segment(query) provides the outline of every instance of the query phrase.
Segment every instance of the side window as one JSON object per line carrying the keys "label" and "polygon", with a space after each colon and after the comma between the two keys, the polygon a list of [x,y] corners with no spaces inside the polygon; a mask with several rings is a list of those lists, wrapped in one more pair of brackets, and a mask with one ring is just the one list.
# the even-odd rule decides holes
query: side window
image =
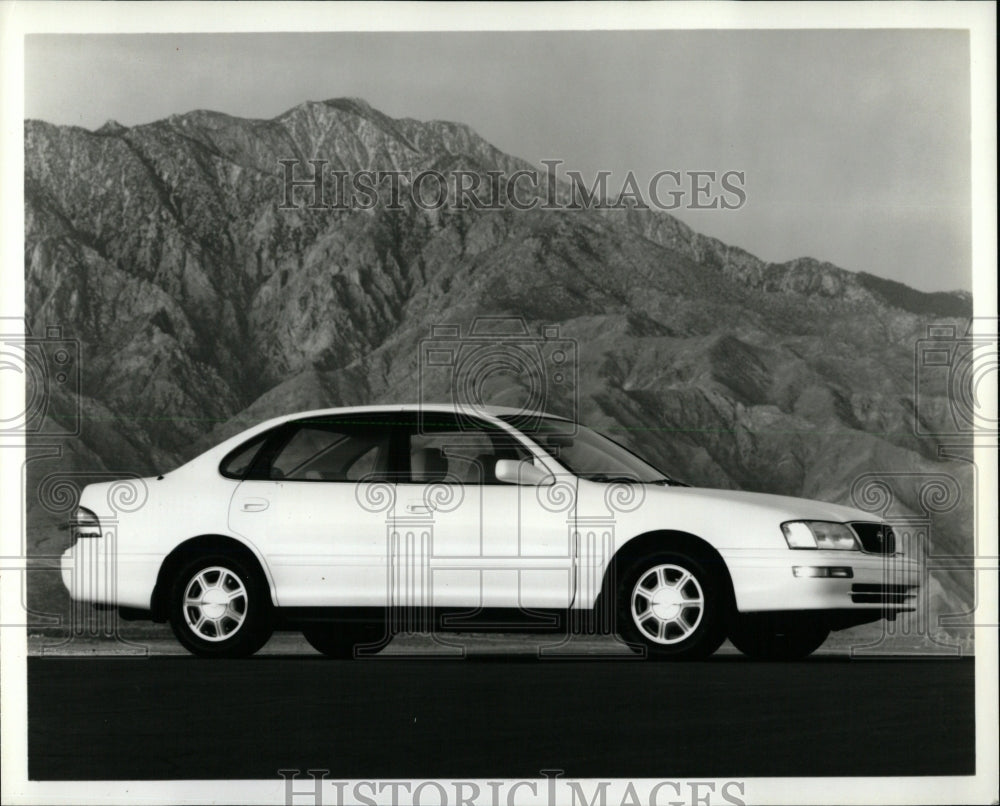
{"label": "side window", "polygon": [[388,462],[389,435],[387,430],[360,429],[356,427],[305,423],[300,426],[278,451],[271,463],[268,476],[272,480],[351,482],[385,472]]}
{"label": "side window", "polygon": [[230,452],[222,461],[219,468],[221,474],[227,478],[242,479],[246,474],[250,466],[263,444],[271,433],[267,432],[252,439]]}
{"label": "side window", "polygon": [[530,456],[526,449],[507,433],[485,422],[479,428],[471,427],[466,418],[460,426],[452,416],[445,415],[440,417],[424,416],[417,427],[409,431],[408,442],[410,481],[416,483],[497,484],[495,466],[498,459],[524,459]]}
{"label": "side window", "polygon": [[372,477],[377,471],[377,466],[380,456],[380,445],[371,445],[368,451],[364,453],[356,459],[346,468],[345,474],[348,481],[358,481],[363,479]]}

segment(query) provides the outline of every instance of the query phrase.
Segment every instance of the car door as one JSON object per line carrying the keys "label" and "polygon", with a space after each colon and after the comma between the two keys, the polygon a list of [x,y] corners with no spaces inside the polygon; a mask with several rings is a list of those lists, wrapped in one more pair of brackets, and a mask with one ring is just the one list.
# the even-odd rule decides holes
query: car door
{"label": "car door", "polygon": [[570,607],[575,593],[574,546],[575,496],[571,477],[546,486],[508,484],[497,481],[494,471],[497,459],[532,460],[530,451],[508,431],[484,420],[446,413],[421,412],[408,415],[400,447],[405,466],[398,488],[390,560],[390,597],[395,604],[476,611],[487,608],[530,610]]}
{"label": "car door", "polygon": [[385,606],[387,602],[387,542],[392,509],[392,485],[388,473],[390,460],[391,420],[383,415],[359,415],[306,419],[287,424],[267,442],[247,476],[236,489],[230,506],[229,527],[258,545],[270,569],[280,607]]}

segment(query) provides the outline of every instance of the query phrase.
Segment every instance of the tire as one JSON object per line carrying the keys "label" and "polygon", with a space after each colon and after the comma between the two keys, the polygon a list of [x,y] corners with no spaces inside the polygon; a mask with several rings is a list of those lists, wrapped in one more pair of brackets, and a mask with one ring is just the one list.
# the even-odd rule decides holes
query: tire
{"label": "tire", "polygon": [[357,649],[366,645],[377,645],[381,648],[384,635],[384,625],[374,624],[331,623],[314,625],[302,629],[302,633],[308,643],[315,649],[329,658],[344,659],[354,659]]}
{"label": "tire", "polygon": [[736,620],[729,637],[734,646],[747,656],[759,660],[791,661],[805,658],[821,646],[829,635],[830,629],[819,620],[793,619],[763,615],[751,616],[743,615]]}
{"label": "tire", "polygon": [[704,553],[685,548],[653,552],[630,564],[623,573],[617,590],[616,611],[618,630],[624,640],[653,659],[693,660],[708,657],[720,646],[725,637],[727,622],[731,608],[729,590],[721,569]]}
{"label": "tire", "polygon": [[193,654],[204,657],[223,658],[247,657],[253,654],[265,644],[273,631],[272,610],[268,586],[256,562],[239,554],[214,553],[186,562],[175,575],[170,593],[170,625],[179,642]]}

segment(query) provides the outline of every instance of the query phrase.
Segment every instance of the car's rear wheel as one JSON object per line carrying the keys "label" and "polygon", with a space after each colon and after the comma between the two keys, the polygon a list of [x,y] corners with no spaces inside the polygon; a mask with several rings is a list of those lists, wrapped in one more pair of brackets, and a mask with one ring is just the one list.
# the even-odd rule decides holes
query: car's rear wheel
{"label": "car's rear wheel", "polygon": [[627,642],[645,652],[647,657],[665,659],[699,659],[711,655],[724,641],[729,604],[728,592],[720,572],[712,567],[711,559],[701,553],[685,549],[654,552],[630,564],[623,573],[617,596],[617,619],[619,632]]}
{"label": "car's rear wheel", "polygon": [[301,633],[312,647],[327,657],[342,659],[351,659],[355,657],[358,650],[364,647],[376,652],[384,635],[384,625],[371,624],[332,623],[308,626]]}
{"label": "car's rear wheel", "polygon": [[747,656],[760,660],[776,660],[785,661],[805,658],[819,648],[829,636],[830,629],[820,621],[811,619],[799,619],[761,614],[740,616],[733,625],[729,637],[734,646]]}
{"label": "car's rear wheel", "polygon": [[193,654],[206,657],[243,657],[251,655],[264,645],[272,633],[272,609],[267,585],[256,563],[239,555],[213,554],[194,559],[182,566],[175,575],[170,596],[170,624],[179,642]]}

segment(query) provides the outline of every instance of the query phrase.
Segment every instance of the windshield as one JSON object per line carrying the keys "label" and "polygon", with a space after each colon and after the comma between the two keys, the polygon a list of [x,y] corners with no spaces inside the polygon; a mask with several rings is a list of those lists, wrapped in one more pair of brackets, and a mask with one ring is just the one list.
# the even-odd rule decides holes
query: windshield
{"label": "windshield", "polygon": [[504,415],[499,418],[513,425],[574,474],[588,480],[601,482],[628,481],[647,483],[675,483],[663,473],[629,450],[610,439],[590,429],[570,421],[546,417],[534,419],[526,429],[520,427],[524,419],[523,415]]}

